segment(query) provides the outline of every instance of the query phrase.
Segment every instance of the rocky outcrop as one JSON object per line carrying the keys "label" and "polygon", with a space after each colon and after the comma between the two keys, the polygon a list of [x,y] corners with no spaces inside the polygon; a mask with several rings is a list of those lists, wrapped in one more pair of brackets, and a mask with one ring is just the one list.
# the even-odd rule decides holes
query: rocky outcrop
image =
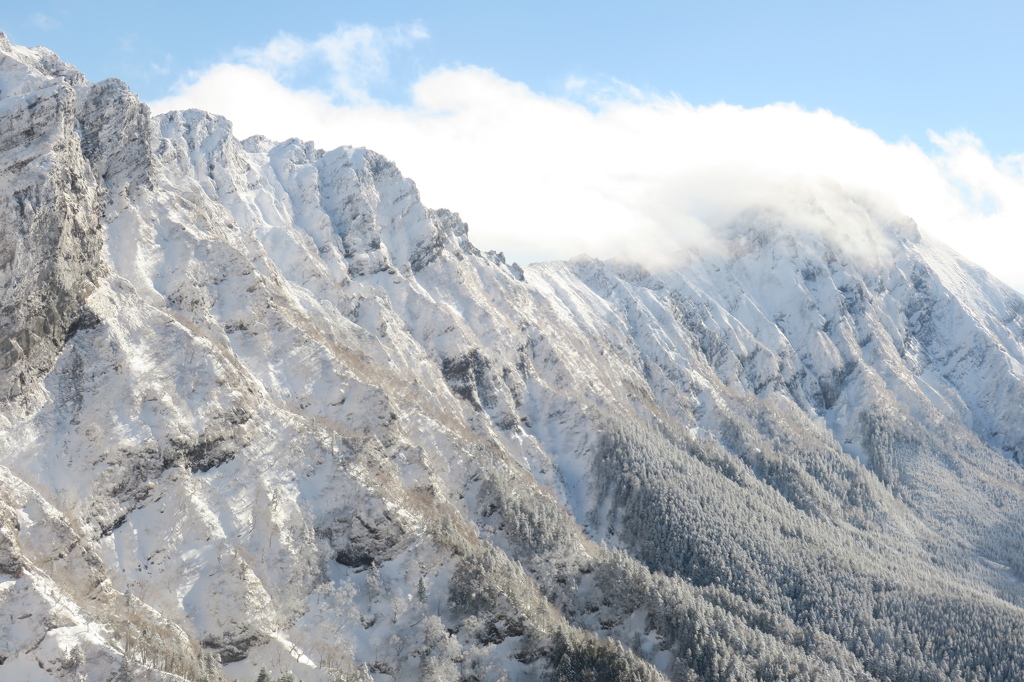
{"label": "rocky outcrop", "polygon": [[0,128],[0,221],[4,231],[0,246],[0,400],[7,401],[26,391],[26,386],[50,370],[68,335],[80,324],[84,301],[102,275],[100,219],[102,189],[83,154],[76,109],[81,76],[61,63],[55,67],[47,54],[39,55],[8,50],[0,56],[5,84],[16,80],[16,89],[7,84]]}

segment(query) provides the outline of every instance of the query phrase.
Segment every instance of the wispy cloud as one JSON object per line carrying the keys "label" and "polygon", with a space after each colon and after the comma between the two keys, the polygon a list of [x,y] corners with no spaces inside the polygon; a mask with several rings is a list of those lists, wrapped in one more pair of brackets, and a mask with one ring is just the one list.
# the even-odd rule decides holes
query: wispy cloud
{"label": "wispy cloud", "polygon": [[[979,140],[964,132],[931,136],[935,149],[928,152],[909,142],[890,143],[834,114],[781,104],[751,109],[723,104],[702,108],[610,81],[569,80],[564,97],[545,96],[484,68],[439,68],[411,84],[412,104],[398,107],[371,100],[368,86],[387,73],[389,52],[426,37],[421,28],[346,27],[312,42],[284,35],[232,62],[217,64],[182,84],[174,95],[153,104],[157,110],[198,106],[228,116],[240,136],[258,133],[281,139],[299,135],[327,148],[344,144],[370,147],[392,158],[419,186],[427,204],[457,209],[471,224],[473,240],[484,248],[500,249],[520,260],[568,257],[585,251],[597,256],[662,253],[687,245],[745,207],[778,193],[781,182],[827,179],[844,187],[883,196],[929,231],[1024,291],[1024,271],[1018,262],[1024,239],[1024,157],[992,159]],[[286,71],[314,57],[328,65],[332,77],[329,91],[290,86]]]}
{"label": "wispy cloud", "polygon": [[174,60],[172,55],[166,54],[163,59],[163,63],[154,62],[150,62],[150,72],[161,75],[166,75],[171,73]]}
{"label": "wispy cloud", "polygon": [[45,14],[36,12],[31,17],[31,22],[37,27],[43,30],[52,30],[58,27],[59,25],[53,18]]}
{"label": "wispy cloud", "polygon": [[331,94],[352,103],[366,104],[372,100],[369,91],[371,85],[388,77],[390,54],[397,49],[410,47],[416,42],[428,38],[428,32],[419,25],[399,26],[383,29],[368,25],[341,25],[333,32],[311,42],[283,32],[260,49],[236,50],[236,62],[265,71],[283,82],[288,82],[290,74],[299,67],[322,64],[330,75]]}

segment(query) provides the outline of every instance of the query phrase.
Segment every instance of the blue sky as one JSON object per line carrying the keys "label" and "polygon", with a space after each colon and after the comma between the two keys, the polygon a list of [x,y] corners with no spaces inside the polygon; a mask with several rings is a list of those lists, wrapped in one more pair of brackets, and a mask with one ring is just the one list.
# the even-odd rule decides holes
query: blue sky
{"label": "blue sky", "polygon": [[199,107],[229,117],[239,137],[261,132],[277,140],[297,136],[327,148],[345,144],[368,146],[389,156],[417,183],[427,205],[457,209],[470,223],[474,242],[524,262],[587,253],[606,258],[643,245],[660,252],[687,245],[750,203],[780,193],[780,183],[828,181],[879,198],[1023,291],[1024,273],[1017,256],[1024,247],[1024,93],[1018,72],[1024,61],[1024,2],[738,2],[396,2],[154,3],[39,0],[3,10],[0,26],[17,45],[46,45],[94,80],[119,76],[157,110]]}
{"label": "blue sky", "polygon": [[233,48],[261,46],[282,31],[310,39],[341,24],[421,25],[431,36],[392,61],[391,79],[376,86],[374,95],[397,103],[406,99],[411,79],[440,65],[470,64],[486,68],[547,94],[561,94],[567,78],[616,79],[650,92],[674,94],[693,104],[729,103],[748,107],[791,101],[806,109],[825,108],[894,142],[905,136],[924,146],[928,131],[970,130],[998,155],[1024,151],[1024,132],[1019,122],[1024,100],[1019,73],[1024,60],[1024,2],[838,2],[802,1],[746,2],[731,0],[712,2],[312,2],[307,0],[267,3],[172,2],[158,3],[39,0],[14,4],[3,12],[4,29],[17,44],[48,46],[95,80],[114,75],[127,80],[144,99],[160,99],[182,76],[227,57]]}

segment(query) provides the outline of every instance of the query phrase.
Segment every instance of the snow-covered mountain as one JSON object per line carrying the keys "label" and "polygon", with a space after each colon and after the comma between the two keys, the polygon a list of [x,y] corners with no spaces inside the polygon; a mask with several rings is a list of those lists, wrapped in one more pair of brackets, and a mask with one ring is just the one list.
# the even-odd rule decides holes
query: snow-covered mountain
{"label": "snow-covered mountain", "polygon": [[234,139],[229,121],[195,110],[153,117],[120,80],[91,83],[49,51],[12,46],[0,33],[0,680],[255,680],[261,669],[302,680],[1024,680],[1024,299],[898,216],[835,187],[808,187],[798,211],[753,206],[712,242],[657,267],[582,259],[521,267],[474,248],[457,213],[423,207],[414,184],[378,153],[345,147],[326,153],[298,140]]}

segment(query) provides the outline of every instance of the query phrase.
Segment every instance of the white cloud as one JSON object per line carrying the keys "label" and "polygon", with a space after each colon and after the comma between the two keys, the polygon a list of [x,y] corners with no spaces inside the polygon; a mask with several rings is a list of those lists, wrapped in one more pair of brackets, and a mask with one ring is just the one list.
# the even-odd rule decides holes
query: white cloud
{"label": "white cloud", "polygon": [[[977,139],[965,133],[931,136],[937,151],[930,155],[911,142],[887,143],[874,134],[826,111],[808,112],[788,103],[750,109],[725,104],[697,108],[677,99],[652,96],[615,81],[596,85],[578,77],[566,82],[571,99],[545,96],[477,67],[439,68],[413,84],[411,105],[393,106],[371,100],[367,88],[387,73],[388,52],[426,36],[422,30],[348,27],[311,43],[284,36],[232,63],[217,64],[181,85],[176,94],[153,104],[157,111],[197,106],[231,118],[240,137],[258,133],[282,140],[296,135],[328,148],[345,144],[370,147],[393,159],[419,186],[426,204],[457,209],[470,224],[473,242],[523,261],[568,257],[584,251],[597,256],[663,253],[692,242],[710,228],[792,178],[829,179],[844,186],[886,196],[922,227],[1024,291],[1024,270],[1016,261],[1024,240],[1024,157],[993,159]],[[333,93],[290,87],[283,71],[313,57],[325,61],[332,70]]]}

